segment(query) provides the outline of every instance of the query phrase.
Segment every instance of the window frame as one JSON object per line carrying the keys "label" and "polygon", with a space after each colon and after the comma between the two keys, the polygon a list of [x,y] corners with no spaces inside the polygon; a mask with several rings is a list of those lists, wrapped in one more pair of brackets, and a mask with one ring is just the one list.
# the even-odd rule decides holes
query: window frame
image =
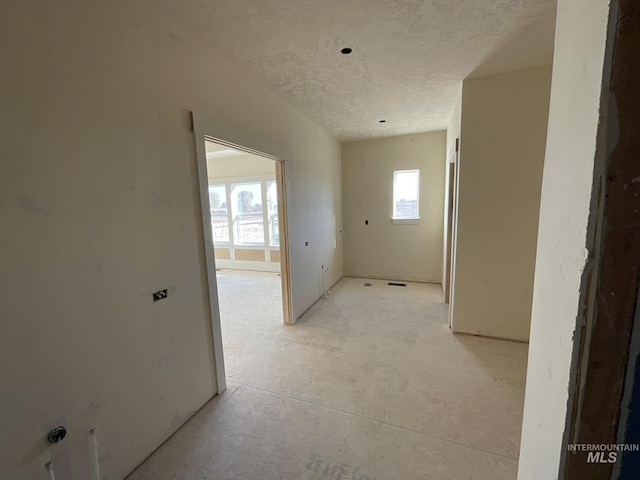
{"label": "window frame", "polygon": [[[420,169],[407,169],[403,170],[393,170],[392,187],[392,210],[391,219],[393,224],[415,224],[419,223],[420,218]],[[407,173],[415,173],[417,178],[416,179],[416,217],[396,217],[396,183],[398,174],[405,174]]]}
{"label": "window frame", "polygon": [[[268,222],[266,227],[268,239],[267,245],[271,247],[280,247],[278,202],[277,189],[277,183],[275,179],[266,181],[266,192],[267,205],[266,203],[267,211],[266,217]],[[270,190],[272,186],[275,188],[275,201],[276,209],[271,209],[271,203]],[[278,242],[277,244],[273,243],[274,235],[277,236]],[[274,218],[276,222],[276,226],[274,230]]]}
{"label": "window frame", "polygon": [[[229,182],[231,205],[231,217],[233,222],[234,242],[234,246],[245,247],[251,247],[255,246],[264,247],[268,246],[265,241],[265,229],[267,226],[265,223],[264,188],[266,181],[262,179],[263,180],[253,180]],[[243,216],[248,214],[245,212],[240,212],[237,210],[238,206],[233,193],[234,191],[234,187],[240,187],[244,185],[259,185],[260,193],[259,201],[261,205],[262,227],[262,242],[240,242],[241,232],[241,225],[240,221]]]}

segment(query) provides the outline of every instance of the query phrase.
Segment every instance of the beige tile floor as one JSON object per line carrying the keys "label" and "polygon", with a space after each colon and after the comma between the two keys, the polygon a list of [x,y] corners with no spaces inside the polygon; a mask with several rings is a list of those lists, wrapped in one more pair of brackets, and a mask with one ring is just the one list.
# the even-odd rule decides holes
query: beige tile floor
{"label": "beige tile floor", "polygon": [[523,402],[527,345],[451,333],[446,324],[447,307],[441,301],[441,286],[411,283],[404,287],[389,287],[386,282],[358,279],[345,277],[292,327],[282,325],[280,279],[277,275],[223,270],[218,275],[226,365],[229,389],[211,401],[133,473],[129,480],[326,479],[340,480],[479,479],[515,479]]}

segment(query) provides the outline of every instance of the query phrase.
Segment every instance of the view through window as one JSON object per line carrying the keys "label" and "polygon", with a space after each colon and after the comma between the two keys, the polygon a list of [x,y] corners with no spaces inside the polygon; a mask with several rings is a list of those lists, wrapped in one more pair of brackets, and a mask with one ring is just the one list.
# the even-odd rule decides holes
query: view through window
{"label": "view through window", "polygon": [[210,202],[213,237],[214,242],[226,243],[230,241],[229,234],[229,226],[225,185],[209,185],[209,196]]}
{"label": "view through window", "polygon": [[[213,240],[218,245],[241,245],[275,247],[279,247],[278,195],[276,181],[269,179],[247,182],[240,182],[226,181],[225,183],[209,185],[209,195]],[[263,209],[263,202],[267,203]]]}
{"label": "view through window", "polygon": [[419,170],[403,170],[394,172],[393,195],[393,219],[419,219]]}

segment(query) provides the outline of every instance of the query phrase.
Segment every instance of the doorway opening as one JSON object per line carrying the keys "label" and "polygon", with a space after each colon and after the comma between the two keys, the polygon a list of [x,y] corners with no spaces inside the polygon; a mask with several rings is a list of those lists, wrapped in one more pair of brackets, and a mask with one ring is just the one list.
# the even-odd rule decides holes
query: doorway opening
{"label": "doorway opening", "polygon": [[[244,336],[266,331],[276,333],[282,324],[293,325],[288,245],[286,181],[283,156],[278,148],[242,132],[192,114],[196,146],[202,225],[202,249],[206,271],[204,273],[211,324],[211,350],[217,394],[226,390],[226,379],[233,376],[239,358],[244,356],[242,350],[249,343]],[[223,355],[223,339],[227,355]],[[225,363],[229,364],[229,372],[225,368]]]}
{"label": "doorway opening", "polygon": [[280,275],[280,240],[276,170],[276,162],[270,159],[224,146],[205,139],[207,166],[208,191],[214,249],[217,270],[225,269],[276,273]]}
{"label": "doorway opening", "polygon": [[226,378],[232,379],[235,373],[246,368],[247,346],[251,344],[256,332],[276,333],[284,322],[282,287],[282,270],[280,244],[281,239],[277,170],[278,162],[250,152],[243,151],[205,139],[209,206],[216,272],[221,328],[225,354]]}

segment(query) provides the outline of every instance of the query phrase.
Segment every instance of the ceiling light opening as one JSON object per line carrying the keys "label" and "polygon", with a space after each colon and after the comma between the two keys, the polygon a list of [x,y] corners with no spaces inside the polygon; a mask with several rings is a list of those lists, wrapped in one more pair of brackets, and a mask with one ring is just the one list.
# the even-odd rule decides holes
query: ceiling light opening
{"label": "ceiling light opening", "polygon": [[348,47],[341,49],[341,54],[346,55],[352,53],[352,49]]}

